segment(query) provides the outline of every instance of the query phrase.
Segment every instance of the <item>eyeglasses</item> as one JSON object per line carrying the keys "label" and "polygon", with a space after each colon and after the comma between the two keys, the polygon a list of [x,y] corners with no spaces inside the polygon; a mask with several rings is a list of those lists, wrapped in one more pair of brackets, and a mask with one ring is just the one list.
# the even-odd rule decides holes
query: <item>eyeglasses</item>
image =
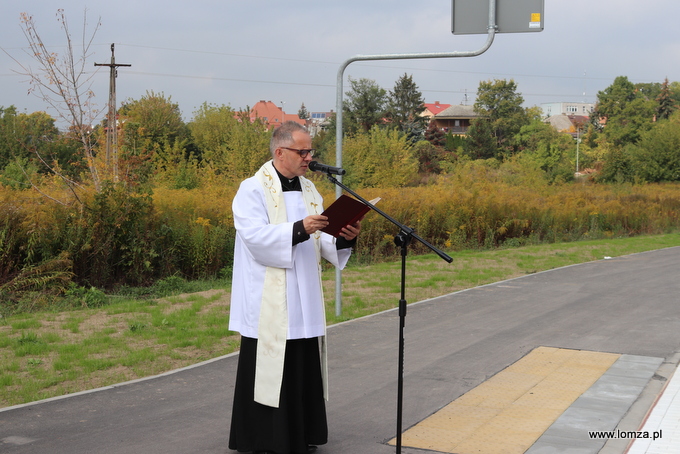
{"label": "eyeglasses", "polygon": [[315,149],[298,149],[287,147],[280,147],[280,148],[289,150],[294,151],[299,154],[300,157],[304,159],[308,155],[312,157],[313,157],[316,151]]}

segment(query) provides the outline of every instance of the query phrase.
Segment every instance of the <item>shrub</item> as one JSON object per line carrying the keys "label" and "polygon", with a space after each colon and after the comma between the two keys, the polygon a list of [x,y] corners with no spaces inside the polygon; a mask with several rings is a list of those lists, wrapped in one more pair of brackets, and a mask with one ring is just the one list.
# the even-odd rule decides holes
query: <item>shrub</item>
{"label": "shrub", "polygon": [[[49,305],[54,296],[65,291],[79,304],[88,306],[107,304],[102,289],[147,285],[147,292],[163,294],[180,290],[189,279],[230,278],[235,234],[231,212],[231,202],[239,181],[213,175],[202,182],[200,190],[157,188],[152,193],[130,191],[122,185],[104,187],[100,193],[83,197],[84,204],[57,204],[35,192],[0,187],[0,309],[11,312]],[[446,174],[432,176],[428,186],[409,187],[357,188],[360,184],[350,186],[367,199],[382,197],[379,208],[435,246],[450,250],[515,246],[527,244],[662,233],[677,230],[680,225],[680,183],[636,184],[550,183],[534,160],[518,158],[501,163],[495,159],[487,161],[461,161]],[[399,250],[393,241],[398,227],[375,213],[369,213],[364,220],[354,259],[364,262],[398,257]],[[68,193],[52,182],[41,191],[66,201]],[[332,202],[334,188],[324,180],[318,186],[328,205]],[[415,240],[411,247],[413,254],[429,251]]]}

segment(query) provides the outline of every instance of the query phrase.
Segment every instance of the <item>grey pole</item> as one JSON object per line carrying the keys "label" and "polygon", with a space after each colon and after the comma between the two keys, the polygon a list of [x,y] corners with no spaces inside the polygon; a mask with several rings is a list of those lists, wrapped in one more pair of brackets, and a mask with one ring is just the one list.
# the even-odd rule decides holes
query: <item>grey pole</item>
{"label": "grey pole", "polygon": [[[343,120],[343,82],[345,69],[352,63],[358,61],[366,61],[408,59],[456,58],[465,57],[472,57],[480,55],[489,49],[493,42],[496,31],[496,0],[489,0],[489,12],[487,32],[487,39],[485,43],[479,50],[469,51],[398,54],[364,55],[358,55],[345,61],[338,70],[336,86],[336,166],[342,167],[342,144],[343,136],[342,132]],[[340,316],[342,312],[342,271],[336,267],[335,298],[336,316]],[[336,198],[340,197],[343,189],[336,185]],[[338,176],[338,180],[342,183],[342,176]]]}

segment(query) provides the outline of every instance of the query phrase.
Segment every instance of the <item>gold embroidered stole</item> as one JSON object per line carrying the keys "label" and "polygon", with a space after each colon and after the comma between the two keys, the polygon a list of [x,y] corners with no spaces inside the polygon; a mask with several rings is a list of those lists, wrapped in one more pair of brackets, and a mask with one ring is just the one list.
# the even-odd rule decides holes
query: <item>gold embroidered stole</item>
{"label": "gold embroidered stole", "polygon": [[[286,270],[281,268],[266,267],[265,277],[259,317],[255,380],[255,401],[268,406],[278,408],[283,373],[288,325],[286,286]],[[267,161],[256,174],[256,178],[263,186],[270,224],[279,224],[287,222],[287,213],[280,180],[271,160]],[[320,196],[310,181],[300,176],[303,200],[309,214],[319,214],[322,208]],[[325,397],[328,398],[326,349],[325,336],[322,336],[322,371]],[[315,245],[317,262],[320,267],[320,233],[316,232],[312,237]],[[321,294],[321,303],[323,306],[323,294]],[[324,309],[324,327],[325,325],[325,307]]]}

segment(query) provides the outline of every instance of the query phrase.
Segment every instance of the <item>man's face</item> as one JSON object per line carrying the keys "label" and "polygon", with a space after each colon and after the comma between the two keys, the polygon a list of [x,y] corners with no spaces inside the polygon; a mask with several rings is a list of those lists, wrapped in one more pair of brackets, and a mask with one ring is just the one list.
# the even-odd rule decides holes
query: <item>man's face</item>
{"label": "man's face", "polygon": [[278,148],[275,153],[275,167],[285,178],[292,178],[304,175],[307,171],[309,162],[313,159],[309,153],[303,159],[296,150],[307,150],[311,148],[312,141],[309,134],[301,131],[295,131],[292,135],[293,141],[289,146]]}

